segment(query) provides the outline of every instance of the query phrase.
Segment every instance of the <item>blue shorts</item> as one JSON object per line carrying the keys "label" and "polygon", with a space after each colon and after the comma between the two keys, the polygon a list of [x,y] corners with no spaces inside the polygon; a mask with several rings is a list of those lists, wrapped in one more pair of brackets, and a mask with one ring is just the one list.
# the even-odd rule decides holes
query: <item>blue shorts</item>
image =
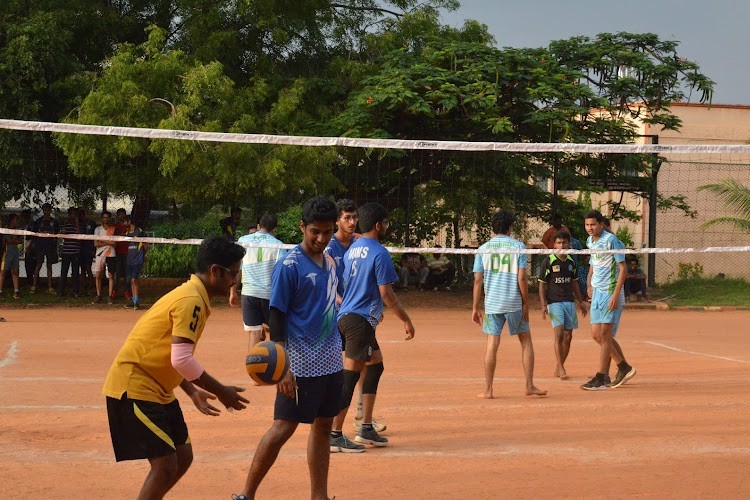
{"label": "blue shorts", "polygon": [[615,336],[619,325],[620,319],[624,305],[624,293],[621,293],[618,308],[613,311],[608,308],[609,301],[612,295],[594,288],[591,304],[590,315],[590,320],[591,324],[598,324],[609,323],[613,325],[612,330],[612,336]]}
{"label": "blue shorts", "polygon": [[578,320],[574,302],[556,302],[547,305],[547,309],[553,328],[561,326],[566,330],[578,329]]}
{"label": "blue shorts", "polygon": [[141,271],[143,267],[143,263],[134,264],[128,263],[128,268],[127,275],[132,279],[139,279]]}
{"label": "blue shorts", "polygon": [[530,332],[529,324],[523,320],[523,315],[521,310],[513,312],[494,314],[485,314],[483,324],[483,332],[490,335],[499,336],[507,320],[510,335],[516,335],[522,333],[526,333]]}

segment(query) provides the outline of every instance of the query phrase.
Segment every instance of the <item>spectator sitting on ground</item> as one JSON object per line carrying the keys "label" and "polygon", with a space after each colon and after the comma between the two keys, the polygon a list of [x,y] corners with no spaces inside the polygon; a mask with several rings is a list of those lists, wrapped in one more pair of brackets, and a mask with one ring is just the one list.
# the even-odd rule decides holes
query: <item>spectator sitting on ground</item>
{"label": "spectator sitting on ground", "polygon": [[409,280],[413,279],[417,281],[417,290],[424,290],[427,278],[430,272],[430,268],[428,266],[425,258],[416,253],[404,253],[401,259],[400,264],[401,291],[408,291]]}
{"label": "spectator sitting on ground", "polygon": [[238,207],[232,207],[230,211],[230,216],[220,220],[219,223],[224,237],[233,242],[237,240],[237,231],[241,218],[242,210]]}
{"label": "spectator sitting on ground", "polygon": [[647,289],[646,284],[647,277],[643,270],[638,267],[638,260],[630,260],[628,264],[628,273],[625,282],[625,293],[626,299],[630,299],[630,295],[637,294],[637,302],[648,301]]}
{"label": "spectator sitting on ground", "polygon": [[554,248],[555,238],[558,232],[562,230],[570,234],[570,229],[562,223],[562,218],[559,214],[554,216],[553,222],[551,227],[546,230],[542,237],[542,242],[546,248],[550,249]]}
{"label": "spectator sitting on ground", "polygon": [[[451,291],[450,285],[452,284],[455,274],[455,267],[446,254],[435,253],[428,256],[427,260],[429,271],[427,282],[428,286],[433,288],[433,291],[438,291],[438,286],[443,286],[446,291]],[[436,248],[443,248],[439,245],[435,245]]]}

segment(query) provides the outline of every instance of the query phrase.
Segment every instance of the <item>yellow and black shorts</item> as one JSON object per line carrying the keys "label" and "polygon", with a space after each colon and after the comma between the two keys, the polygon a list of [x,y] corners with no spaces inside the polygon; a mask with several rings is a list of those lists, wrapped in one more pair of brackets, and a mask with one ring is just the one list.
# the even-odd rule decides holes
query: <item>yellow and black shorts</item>
{"label": "yellow and black shorts", "polygon": [[165,404],[128,398],[126,392],[121,399],[106,397],[110,430],[116,461],[131,460],[160,457],[175,453],[178,446],[190,443],[187,427],[178,400]]}

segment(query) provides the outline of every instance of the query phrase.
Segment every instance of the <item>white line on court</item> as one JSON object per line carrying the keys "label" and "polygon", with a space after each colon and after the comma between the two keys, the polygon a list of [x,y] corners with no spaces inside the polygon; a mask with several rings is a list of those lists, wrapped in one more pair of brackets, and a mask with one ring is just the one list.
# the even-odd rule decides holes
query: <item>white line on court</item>
{"label": "white line on court", "polygon": [[6,355],[0,362],[0,368],[4,367],[13,362],[16,356],[17,350],[17,341],[11,342]]}
{"label": "white line on court", "polygon": [[693,351],[685,350],[672,346],[667,345],[662,343],[650,341],[637,341],[637,340],[633,342],[639,343],[643,343],[660,347],[674,351],[694,355],[701,356],[723,360],[736,362],[743,363],[750,363],[750,360],[744,360],[735,358],[704,353]]}

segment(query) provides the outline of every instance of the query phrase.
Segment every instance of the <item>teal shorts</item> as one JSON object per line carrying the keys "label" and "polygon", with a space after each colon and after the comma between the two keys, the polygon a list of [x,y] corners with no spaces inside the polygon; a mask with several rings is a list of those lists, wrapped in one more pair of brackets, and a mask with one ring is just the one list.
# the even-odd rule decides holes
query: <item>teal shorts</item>
{"label": "teal shorts", "polygon": [[590,318],[591,324],[605,324],[609,323],[613,325],[612,330],[612,338],[616,335],[624,305],[624,292],[621,292],[618,308],[614,310],[610,310],[608,306],[610,299],[612,295],[594,288],[593,296],[591,301]]}
{"label": "teal shorts", "polygon": [[494,314],[485,314],[483,325],[483,332],[490,335],[496,336],[500,335],[505,324],[507,322],[510,335],[515,335],[530,332],[529,324],[523,320],[523,314],[521,310],[513,312]]}
{"label": "teal shorts", "polygon": [[574,302],[556,302],[547,305],[547,309],[553,328],[561,326],[566,330],[578,329],[578,320]]}

